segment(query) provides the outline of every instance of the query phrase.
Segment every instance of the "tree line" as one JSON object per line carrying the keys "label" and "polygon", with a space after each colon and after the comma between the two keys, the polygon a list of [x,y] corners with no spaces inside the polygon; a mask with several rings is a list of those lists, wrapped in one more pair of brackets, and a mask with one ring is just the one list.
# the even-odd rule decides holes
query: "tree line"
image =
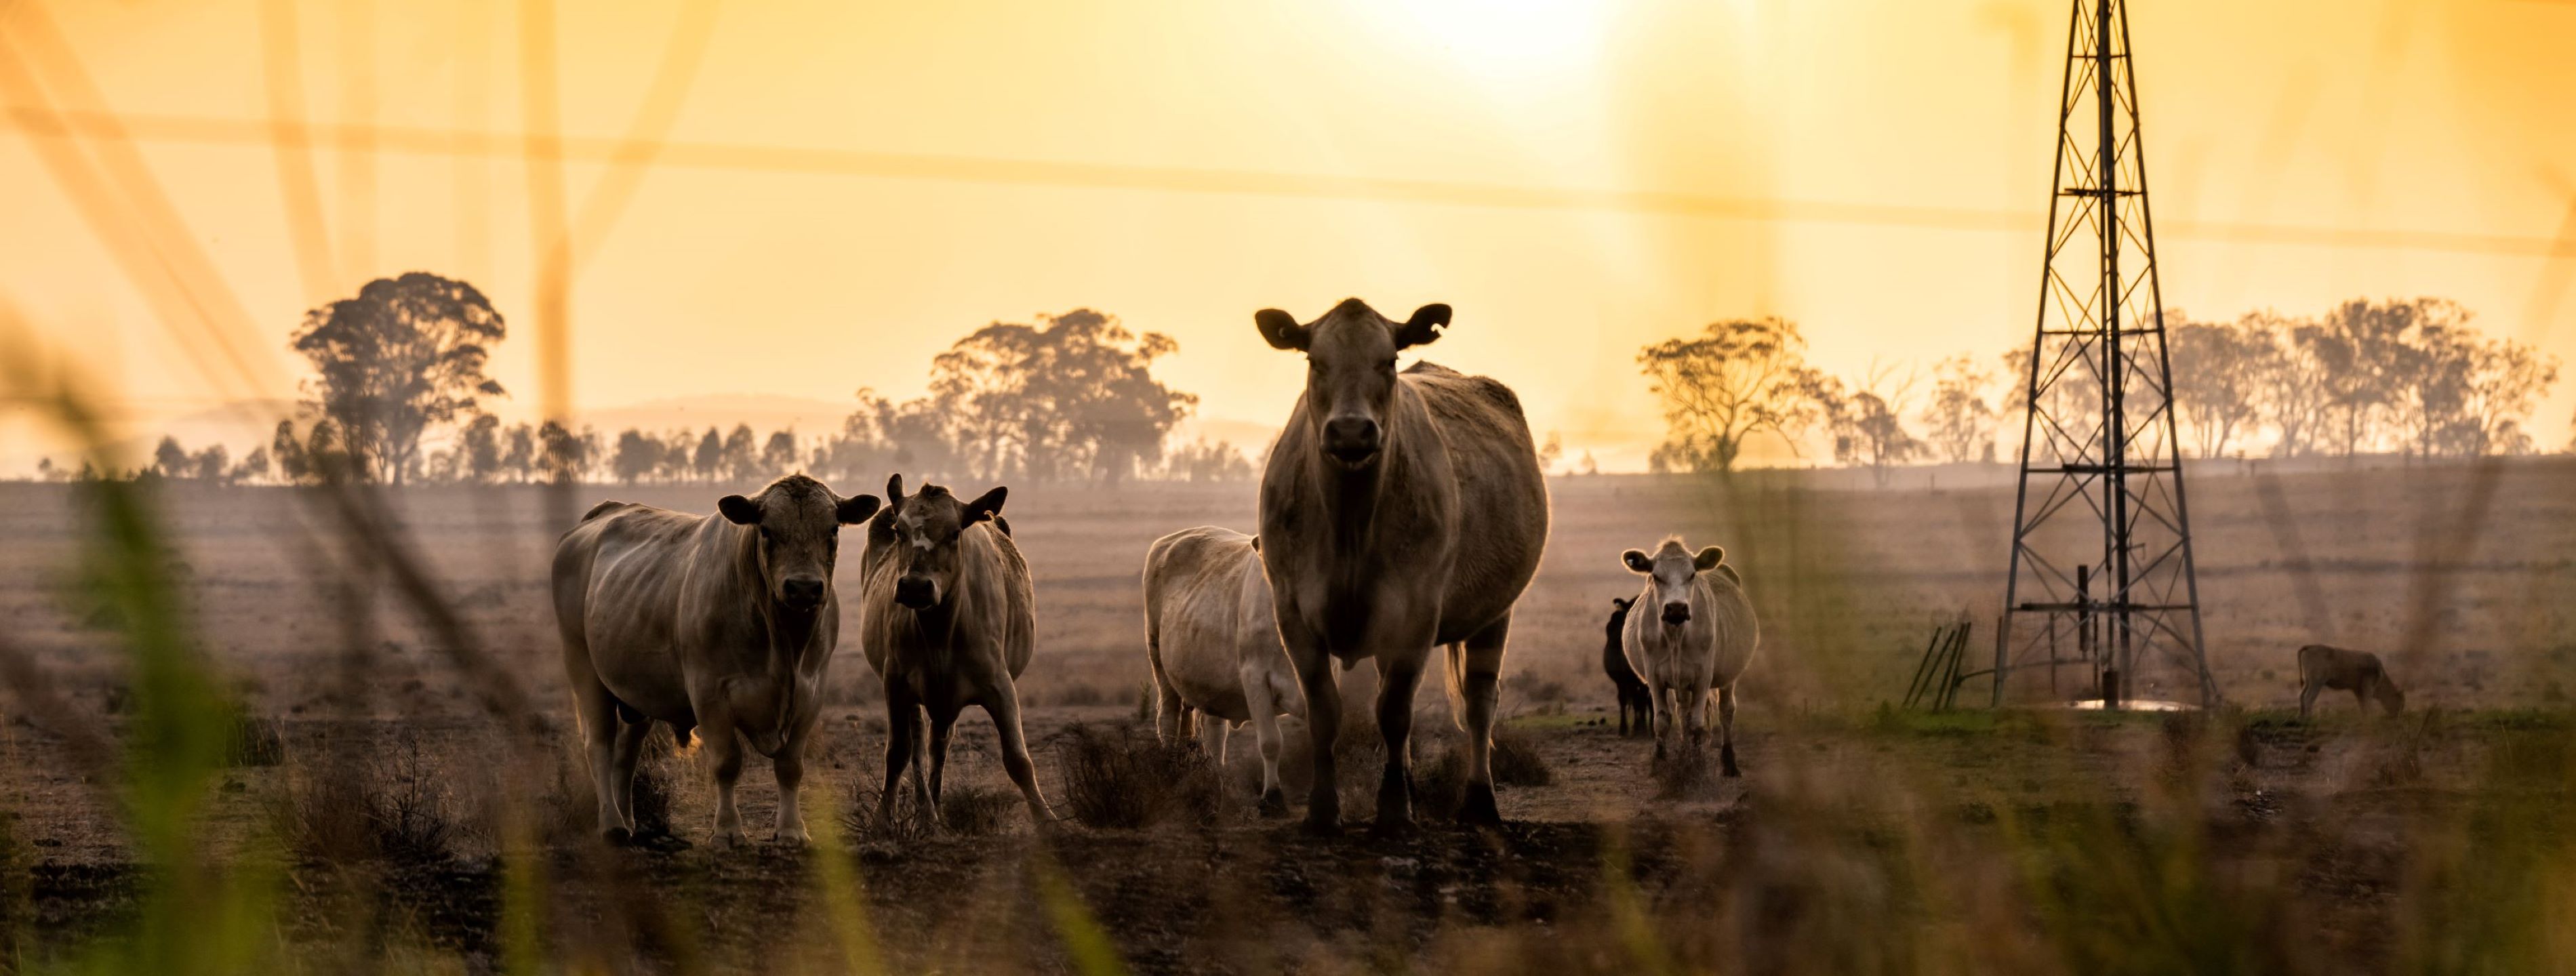
{"label": "tree line", "polygon": [[[489,408],[508,392],[486,373],[491,352],[507,335],[506,323],[479,289],[462,281],[418,272],[368,283],[357,295],[308,311],[287,344],[311,363],[296,416],[280,420],[270,439],[235,464],[220,443],[192,451],[167,436],[137,476],[202,481],[507,483],[536,481],[709,482],[758,479],[800,468],[823,477],[869,479],[889,470],[984,481],[1089,481],[1112,484],[1139,477],[1200,481],[1249,479],[1255,460],[1229,442],[1174,443],[1170,432],[1196,409],[1197,397],[1156,379],[1151,367],[1180,348],[1168,335],[1130,330],[1113,315],[1088,308],[975,329],[932,360],[927,394],[900,403],[866,388],[839,428],[808,439],[786,429],[760,436],[746,423],[724,430],[620,431],[612,437],[551,421],[505,425]],[[37,473],[52,480],[103,476],[95,471],[61,472],[47,459]]]}
{"label": "tree line", "polygon": [[[2458,458],[2532,453],[2538,448],[2526,427],[2532,412],[2556,381],[2559,362],[2524,343],[2486,336],[2470,325],[2472,313],[2448,299],[2350,300],[2312,317],[2265,310],[2218,322],[2193,321],[2177,310],[2164,315],[2179,451],[2190,457],[2313,457],[2392,453],[2414,458]],[[1883,481],[1891,466],[1921,461],[1988,462],[2020,448],[2004,419],[2024,414],[2033,350],[2027,342],[1989,365],[1966,353],[1934,363],[1925,389],[1917,372],[1877,366],[1849,381],[1808,365],[1799,328],[1780,318],[1726,320],[1643,348],[1636,359],[1663,411],[1667,434],[1649,458],[1654,471],[1732,471],[1749,442],[1772,437],[1802,458],[1820,436],[1837,463],[1873,469]],[[2100,378],[2076,368],[2049,385],[2046,413],[2083,430],[2101,421]],[[2053,346],[2042,370],[2064,363]]]}

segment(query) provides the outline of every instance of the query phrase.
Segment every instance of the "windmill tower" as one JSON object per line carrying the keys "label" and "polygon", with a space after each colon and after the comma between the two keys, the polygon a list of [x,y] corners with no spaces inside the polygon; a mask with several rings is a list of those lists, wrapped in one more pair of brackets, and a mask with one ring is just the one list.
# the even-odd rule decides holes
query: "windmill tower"
{"label": "windmill tower", "polygon": [[2128,29],[2122,0],[2074,0],[2038,314],[2021,396],[2027,409],[2004,615],[1997,636],[1994,702],[2003,703],[2008,681],[2045,666],[2054,685],[2062,665],[2086,675],[2079,698],[2101,698],[2107,707],[2146,696],[2211,704],[2217,700],[2205,657],[2160,295]]}

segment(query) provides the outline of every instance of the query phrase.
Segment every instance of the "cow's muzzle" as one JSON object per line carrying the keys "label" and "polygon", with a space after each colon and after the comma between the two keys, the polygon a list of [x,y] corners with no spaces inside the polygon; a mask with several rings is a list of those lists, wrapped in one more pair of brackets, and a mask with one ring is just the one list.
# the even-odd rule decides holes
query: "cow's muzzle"
{"label": "cow's muzzle", "polygon": [[820,606],[828,590],[827,583],[818,577],[798,576],[781,580],[781,601],[790,608],[798,610],[811,610]]}
{"label": "cow's muzzle", "polygon": [[1378,454],[1382,446],[1381,426],[1375,421],[1364,417],[1342,417],[1329,420],[1325,425],[1323,441],[1326,452],[1345,465],[1355,467],[1366,464]]}
{"label": "cow's muzzle", "polygon": [[1676,601],[1664,604],[1661,613],[1661,620],[1668,625],[1679,625],[1686,624],[1691,618],[1691,611],[1689,605],[1685,602]]}
{"label": "cow's muzzle", "polygon": [[895,599],[897,603],[909,609],[920,610],[936,604],[936,585],[931,579],[921,576],[903,576],[896,582]]}

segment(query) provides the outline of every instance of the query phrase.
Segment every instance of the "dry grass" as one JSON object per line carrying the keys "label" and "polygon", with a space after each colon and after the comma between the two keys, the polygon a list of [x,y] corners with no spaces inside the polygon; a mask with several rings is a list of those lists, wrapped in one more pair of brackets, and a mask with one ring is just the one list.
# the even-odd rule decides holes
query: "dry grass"
{"label": "dry grass", "polygon": [[1214,824],[1228,804],[1223,782],[1213,764],[1195,746],[1183,743],[1165,744],[1133,725],[1076,723],[1058,734],[1050,749],[1058,764],[1063,806],[1073,819],[1087,826],[1109,829],[1138,829],[1167,823]]}

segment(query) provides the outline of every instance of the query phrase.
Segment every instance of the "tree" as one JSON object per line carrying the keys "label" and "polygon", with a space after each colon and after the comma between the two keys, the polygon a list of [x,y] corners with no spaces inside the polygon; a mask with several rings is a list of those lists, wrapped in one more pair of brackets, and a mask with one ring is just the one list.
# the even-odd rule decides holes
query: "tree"
{"label": "tree", "polygon": [[546,420],[538,430],[537,438],[541,446],[541,468],[548,479],[559,484],[578,484],[588,476],[598,452],[599,439],[595,431],[587,428],[577,435],[556,420]]}
{"label": "tree", "polygon": [[538,472],[539,462],[536,430],[528,424],[522,423],[511,427],[507,432],[507,444],[502,457],[501,466],[504,473],[514,482],[527,482]]}
{"label": "tree", "polygon": [[2320,450],[2330,394],[2327,364],[2316,355],[2316,343],[2299,338],[2320,328],[2313,321],[2292,319],[2267,310],[2245,314],[2237,323],[2242,330],[2272,347],[2256,380],[2255,400],[2263,422],[2269,425],[2276,436],[2270,453],[2276,457],[2308,456]]}
{"label": "tree", "polygon": [[769,477],[783,476],[798,468],[797,438],[791,429],[773,432],[766,442],[761,452],[761,467]]}
{"label": "tree", "polygon": [[1948,462],[1963,463],[1992,452],[1992,433],[1996,413],[1985,397],[1984,389],[1992,382],[1992,373],[1979,367],[1972,356],[1960,353],[1935,365],[1935,388],[1919,419],[1927,428],[1928,442]]}
{"label": "tree", "polygon": [[2261,328],[2261,321],[2250,315],[2233,323],[2189,323],[2178,310],[2166,315],[2173,402],[2178,422],[2189,433],[2187,442],[2199,458],[2225,457],[2230,445],[2260,424],[2265,378],[2278,368],[2274,361],[2281,354],[2274,335]]}
{"label": "tree", "polygon": [[269,474],[271,466],[271,460],[268,448],[264,446],[255,446],[235,467],[231,475],[232,480],[239,482],[250,482],[254,483],[265,480]]}
{"label": "tree", "polygon": [[478,413],[463,429],[457,450],[460,455],[460,475],[473,483],[488,483],[498,480],[504,471],[504,453],[501,443],[499,418],[489,413]]}
{"label": "tree", "polygon": [[47,482],[57,481],[59,472],[54,463],[50,457],[41,457],[36,467],[36,472],[39,480]]}
{"label": "tree", "polygon": [[1650,462],[1659,470],[1731,471],[1748,437],[1767,433],[1781,437],[1796,452],[1794,437],[1816,419],[1814,395],[1822,379],[1803,360],[1804,342],[1794,324],[1770,317],[1712,322],[1697,336],[1675,338],[1644,348],[1637,358],[1662,406],[1667,426],[1666,439],[1655,450]]}
{"label": "tree", "polygon": [[737,425],[723,441],[720,467],[726,476],[736,481],[760,481],[757,470],[758,452],[755,433],[746,422]]}
{"label": "tree", "polygon": [[1886,485],[1891,465],[1906,462],[1929,452],[1928,445],[1914,437],[1903,425],[1902,415],[1913,381],[1911,375],[1900,381],[1893,377],[1892,369],[1873,368],[1863,387],[1847,392],[1840,381],[1829,379],[1817,385],[1814,394],[1834,433],[1834,454],[1839,463],[1869,467],[1877,484]]}
{"label": "tree", "polygon": [[1542,472],[1551,472],[1562,458],[1563,449],[1559,432],[1551,431],[1536,450],[1537,461]]}
{"label": "tree", "polygon": [[722,466],[724,441],[717,428],[710,427],[697,445],[693,455],[692,467],[702,481],[711,483],[716,480]]}
{"label": "tree", "polygon": [[640,479],[650,477],[664,464],[665,447],[650,435],[631,428],[620,433],[610,463],[612,473],[622,484],[633,485]]}
{"label": "tree", "polygon": [[1042,481],[1081,474],[1114,484],[1159,459],[1170,428],[1189,415],[1198,398],[1166,387],[1150,374],[1153,361],[1177,351],[1177,342],[1160,333],[1131,333],[1113,316],[1087,308],[1040,318],[1037,326],[995,322],[965,337],[934,359],[931,394],[958,426],[955,444],[972,448],[969,460],[983,478],[999,479],[1014,474]]}
{"label": "tree", "polygon": [[191,476],[198,480],[219,484],[228,484],[231,479],[230,459],[226,448],[220,443],[208,445],[190,458]]}
{"label": "tree", "polygon": [[192,458],[173,437],[164,435],[154,450],[154,464],[150,470],[166,479],[183,479],[193,476],[194,468]]}
{"label": "tree", "polygon": [[504,396],[501,385],[484,374],[490,346],[505,338],[504,320],[472,284],[414,271],[395,278],[370,281],[355,298],[336,301],[310,311],[292,338],[291,347],[310,359],[318,375],[307,388],[314,407],[335,421],[358,475],[397,483],[416,459],[423,430],[475,409],[478,396]]}

